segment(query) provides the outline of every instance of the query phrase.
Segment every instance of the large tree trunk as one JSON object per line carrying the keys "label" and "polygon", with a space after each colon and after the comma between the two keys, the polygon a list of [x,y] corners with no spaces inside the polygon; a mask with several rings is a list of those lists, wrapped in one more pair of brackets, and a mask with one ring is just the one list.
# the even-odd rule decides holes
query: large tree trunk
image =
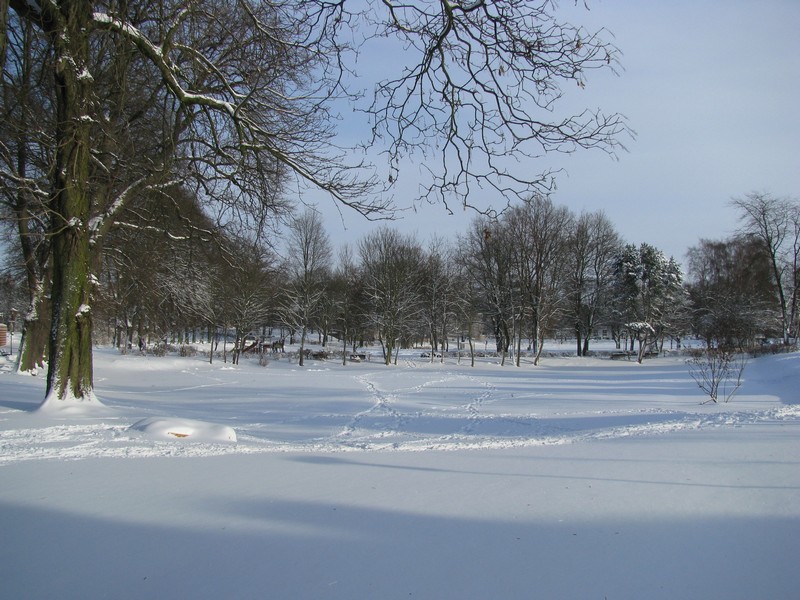
{"label": "large tree trunk", "polygon": [[51,235],[53,266],[52,301],[52,322],[46,396],[44,404],[67,401],[94,401],[91,345],[92,321],[89,307],[91,303],[89,226],[90,210],[89,179],[91,118],[89,114],[91,79],[87,69],[89,23],[91,14],[91,3],[84,0],[72,2],[49,11],[52,27],[49,32],[55,55],[55,80],[57,111],[56,141],[57,145],[53,194],[51,200]]}

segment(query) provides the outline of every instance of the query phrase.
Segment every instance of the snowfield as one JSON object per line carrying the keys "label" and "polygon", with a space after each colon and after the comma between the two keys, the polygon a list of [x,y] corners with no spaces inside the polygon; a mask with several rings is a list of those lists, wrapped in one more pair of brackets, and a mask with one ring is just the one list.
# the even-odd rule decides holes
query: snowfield
{"label": "snowfield", "polygon": [[746,369],[744,386],[729,404],[707,405],[680,357],[655,358],[642,364],[597,358],[547,357],[540,366],[500,367],[495,360],[430,363],[418,353],[402,354],[398,365],[310,361],[304,369],[283,359],[264,367],[245,359],[237,366],[195,358],[124,356],[102,347],[95,352],[95,389],[101,408],[36,411],[44,392],[44,379],[14,374],[8,361],[0,378],[0,598],[140,598],[535,599],[799,599],[800,591],[800,353],[754,359]]}

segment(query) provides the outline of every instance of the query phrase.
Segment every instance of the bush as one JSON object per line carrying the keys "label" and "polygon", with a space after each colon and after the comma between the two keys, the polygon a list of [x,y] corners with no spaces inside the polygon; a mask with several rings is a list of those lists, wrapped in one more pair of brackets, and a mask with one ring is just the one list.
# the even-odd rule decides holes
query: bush
{"label": "bush", "polygon": [[750,355],[755,358],[766,355],[772,355],[782,353],[794,352],[798,350],[797,344],[790,344],[786,345],[782,344],[773,344],[767,343],[759,346],[755,346],[748,351]]}
{"label": "bush", "polygon": [[742,384],[742,375],[748,360],[747,355],[727,348],[708,348],[704,350],[692,351],[693,357],[687,361],[690,374],[700,388],[710,397],[710,401],[717,403],[720,398],[727,404]]}
{"label": "bush", "polygon": [[166,356],[168,350],[168,346],[169,345],[165,344],[158,343],[151,346],[148,350],[149,354],[153,356],[160,357]]}

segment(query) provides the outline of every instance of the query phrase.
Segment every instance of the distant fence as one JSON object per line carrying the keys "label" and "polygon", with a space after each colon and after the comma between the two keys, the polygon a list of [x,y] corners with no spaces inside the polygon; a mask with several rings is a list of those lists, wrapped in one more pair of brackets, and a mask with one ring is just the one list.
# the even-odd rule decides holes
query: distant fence
{"label": "distant fence", "polygon": [[0,346],[5,346],[7,343],[7,339],[8,329],[6,324],[0,324]]}

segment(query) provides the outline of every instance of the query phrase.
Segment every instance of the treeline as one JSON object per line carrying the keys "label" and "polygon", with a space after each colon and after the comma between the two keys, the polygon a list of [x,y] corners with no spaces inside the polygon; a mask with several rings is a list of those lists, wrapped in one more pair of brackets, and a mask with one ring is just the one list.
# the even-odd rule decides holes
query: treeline
{"label": "treeline", "polygon": [[319,215],[310,209],[290,220],[283,235],[269,246],[213,230],[187,194],[170,203],[141,201],[108,240],[103,262],[97,272],[96,332],[121,346],[168,341],[187,343],[235,332],[234,361],[249,335],[261,336],[277,325],[299,342],[301,365],[309,331],[317,331],[324,346],[336,337],[345,358],[366,341],[380,344],[386,364],[396,359],[398,349],[425,340],[440,353],[448,351],[448,340],[457,337],[470,346],[477,337],[492,337],[503,361],[530,353],[537,364],[548,337],[574,338],[577,355],[589,354],[591,340],[602,332],[612,337],[621,351],[635,353],[640,361],[646,352],[661,349],[666,341],[697,335],[711,347],[746,348],[767,337],[789,342],[796,332],[798,279],[798,203],[754,193],[734,203],[743,218],[743,232],[724,240],[702,240],[688,252],[688,278],[676,261],[648,243],[626,244],[603,212],[576,214],[542,195],[509,210],[495,220],[479,215],[456,243],[438,237],[426,242],[384,226],[336,254]]}

